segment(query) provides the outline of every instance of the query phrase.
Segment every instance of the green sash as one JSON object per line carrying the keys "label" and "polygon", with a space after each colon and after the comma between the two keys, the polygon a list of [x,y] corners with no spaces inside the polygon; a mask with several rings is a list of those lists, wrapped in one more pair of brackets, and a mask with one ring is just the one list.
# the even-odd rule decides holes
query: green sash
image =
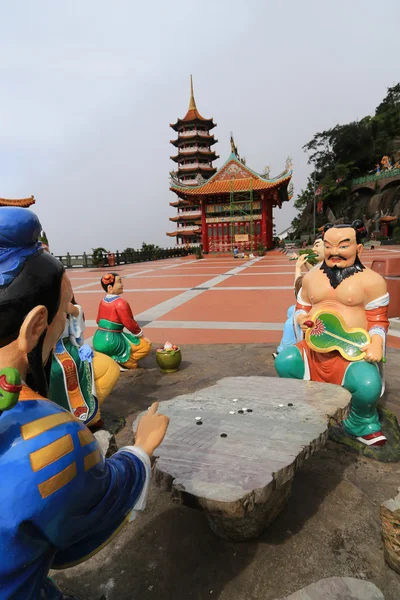
{"label": "green sash", "polygon": [[86,424],[90,423],[96,415],[98,411],[98,404],[94,389],[92,364],[85,360],[82,361],[79,355],[79,349],[71,343],[70,338],[64,338],[57,343],[56,349],[53,355],[49,391],[49,398],[56,403],[70,412],[80,420]]}

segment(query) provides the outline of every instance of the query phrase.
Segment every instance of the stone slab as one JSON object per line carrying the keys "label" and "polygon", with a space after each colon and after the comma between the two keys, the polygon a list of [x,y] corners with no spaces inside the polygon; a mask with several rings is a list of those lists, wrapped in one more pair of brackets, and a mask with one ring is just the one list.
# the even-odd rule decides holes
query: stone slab
{"label": "stone slab", "polygon": [[329,421],[339,422],[344,418],[351,398],[350,393],[339,386],[312,382],[256,376],[252,377],[231,377],[222,379],[212,386],[162,403],[162,412],[170,417],[170,425],[165,439],[156,452],[157,461],[154,471],[156,483],[182,502],[205,511],[211,527],[216,534],[226,539],[241,540],[257,537],[280,512],[290,494],[294,474],[303,461],[326,444]]}
{"label": "stone slab", "polygon": [[382,503],[380,512],[382,527],[382,535],[385,547],[385,557],[386,561],[391,568],[400,574],[400,487],[398,490],[398,495],[394,498]]}
{"label": "stone slab", "polygon": [[280,600],[385,600],[382,593],[373,583],[352,578],[333,577],[324,579],[312,584],[301,590],[287,597]]}

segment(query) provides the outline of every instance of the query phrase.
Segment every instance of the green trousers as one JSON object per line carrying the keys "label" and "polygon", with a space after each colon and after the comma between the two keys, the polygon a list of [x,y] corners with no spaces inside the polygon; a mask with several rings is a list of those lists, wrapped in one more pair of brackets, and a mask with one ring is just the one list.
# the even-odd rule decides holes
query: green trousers
{"label": "green trousers", "polygon": [[[381,391],[381,378],[377,365],[363,361],[349,363],[342,386],[352,394],[351,407],[349,415],[342,423],[346,433],[356,437],[363,436],[380,431],[381,427],[376,407]],[[279,376],[283,378],[290,378],[303,379],[305,370],[304,362],[300,350],[294,344],[279,353],[275,360],[275,367]]]}

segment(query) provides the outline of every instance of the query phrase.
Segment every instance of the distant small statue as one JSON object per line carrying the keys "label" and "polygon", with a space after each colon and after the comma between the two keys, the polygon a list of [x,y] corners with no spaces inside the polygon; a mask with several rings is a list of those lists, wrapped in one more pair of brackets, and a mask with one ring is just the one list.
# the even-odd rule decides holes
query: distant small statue
{"label": "distant small statue", "polygon": [[234,140],[233,135],[231,132],[230,138],[231,152],[237,156],[238,156],[238,152],[237,145],[236,147]]}
{"label": "distant small statue", "polygon": [[391,162],[388,156],[386,155],[382,157],[381,162],[381,163],[383,170],[387,171],[388,170],[392,170],[392,167]]}
{"label": "distant small statue", "polygon": [[379,232],[380,230],[380,220],[381,216],[380,211],[376,211],[375,215],[374,216],[373,221],[375,224],[375,232]]}
{"label": "distant small statue", "polygon": [[263,176],[264,178],[269,179],[270,177],[270,166],[267,165],[264,169]]}
{"label": "distant small statue", "polygon": [[285,166],[285,170],[288,171],[292,170],[293,165],[293,161],[291,157],[289,155],[286,160]]}

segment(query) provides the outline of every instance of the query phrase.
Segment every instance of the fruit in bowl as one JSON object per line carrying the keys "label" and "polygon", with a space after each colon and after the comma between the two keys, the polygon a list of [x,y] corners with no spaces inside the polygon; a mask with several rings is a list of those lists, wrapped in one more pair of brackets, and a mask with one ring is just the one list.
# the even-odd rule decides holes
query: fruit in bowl
{"label": "fruit in bowl", "polygon": [[162,372],[169,373],[177,371],[179,367],[182,360],[181,350],[178,346],[174,345],[169,342],[166,342],[163,348],[158,348],[156,352],[156,361]]}

